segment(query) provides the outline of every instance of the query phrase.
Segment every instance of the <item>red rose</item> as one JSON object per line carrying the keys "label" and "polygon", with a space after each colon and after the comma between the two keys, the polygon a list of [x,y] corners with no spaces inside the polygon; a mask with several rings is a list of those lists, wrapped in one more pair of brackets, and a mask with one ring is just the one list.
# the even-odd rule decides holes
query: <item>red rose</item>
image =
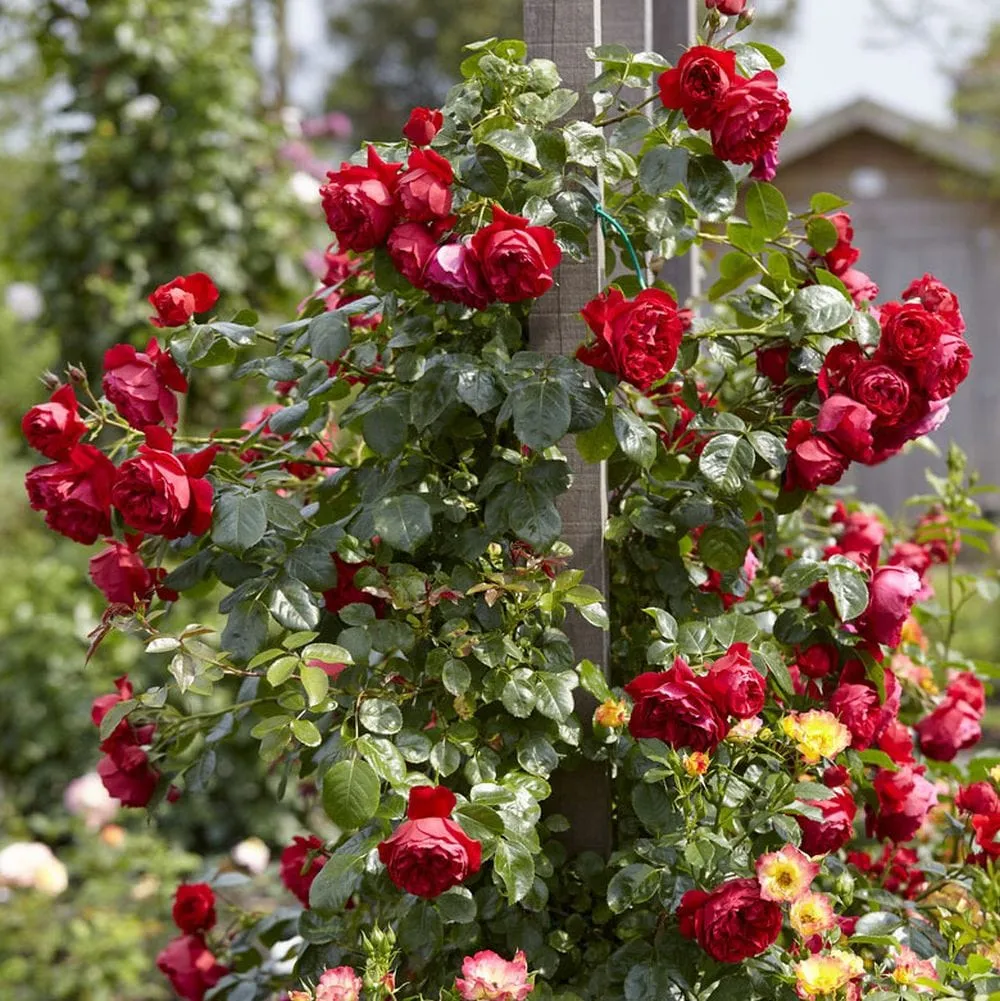
{"label": "red rose", "polygon": [[961,336],[946,332],[940,339],[933,352],[919,371],[920,382],[931,400],[942,400],[953,396],[959,385],[968,377],[973,354],[967,343]]}
{"label": "red rose", "polygon": [[948,515],[938,509],[932,509],[918,520],[916,536],[927,550],[933,564],[949,563],[950,555],[957,556],[961,548],[960,531],[951,525]]}
{"label": "red rose", "polygon": [[925,547],[913,542],[897,542],[894,546],[887,561],[888,565],[907,566],[923,578],[931,564],[931,558]]}
{"label": "red rose", "polygon": [[342,162],[341,170],[328,172],[327,181],[320,189],[326,219],[342,250],[367,251],[383,243],[395,220],[395,193],[401,164],[384,162],[372,145],[367,148],[368,166],[360,166]]}
{"label": "red rose", "polygon": [[732,644],[724,656],[712,664],[705,679],[705,687],[723,713],[741,719],[748,719],[755,716],[763,709],[766,697],[766,681],[752,664],[748,645],[744,643]]}
{"label": "red rose", "polygon": [[154,588],[154,577],[132,544],[109,540],[106,548],[89,560],[89,574],[94,584],[105,596],[110,603],[132,606],[147,599]]}
{"label": "red rose", "polygon": [[876,414],[876,419],[891,424],[903,417],[910,401],[910,387],[905,377],[895,369],[880,363],[866,360],[859,363],[851,374],[850,383],[851,395]]}
{"label": "red rose", "polygon": [[490,295],[477,256],[468,242],[451,242],[437,247],[430,256],[423,276],[422,287],[435,302],[456,302],[479,310],[486,309],[490,300]]}
{"label": "red rose", "polygon": [[971,822],[975,832],[976,841],[990,859],[1000,858],[1000,843],[996,839],[1000,829],[1000,814],[974,815]]}
{"label": "red rose", "polygon": [[837,232],[838,240],[836,245],[823,257],[828,270],[835,275],[840,276],[852,268],[860,257],[860,251],[853,246],[854,232],[850,216],[843,212],[837,212],[828,217],[829,221],[833,224]]}
{"label": "red rose", "polygon": [[147,754],[140,748],[130,745],[126,745],[129,755],[127,762],[123,765],[119,763],[121,755],[106,754],[98,763],[96,770],[108,794],[119,801],[124,807],[141,808],[147,806],[155,793],[160,777],[159,773],[150,763]]}
{"label": "red rose", "polygon": [[[103,719],[114,705],[133,698],[133,688],[126,674],[115,679],[116,692],[93,698],[91,709],[91,719],[93,724],[99,727]],[[127,721],[121,721],[114,732],[119,732],[128,726]]]}
{"label": "red rose", "polygon": [[878,748],[886,753],[896,764],[906,764],[913,763],[913,736],[909,728],[897,720],[892,720],[878,739]]}
{"label": "red rose", "polygon": [[844,455],[853,460],[862,461],[871,454],[873,439],[870,429],[875,420],[875,414],[864,405],[839,393],[828,397],[821,406],[816,419],[817,429],[833,442]]}
{"label": "red rose", "polygon": [[509,214],[498,205],[493,206],[493,223],[478,231],[472,238],[472,248],[480,262],[487,285],[499,301],[511,303],[541,296],[553,285],[552,271],[561,261],[561,251],[556,243],[554,231],[546,226],[529,226],[527,218]]}
{"label": "red rose", "polygon": [[946,688],[946,695],[954,699],[965,702],[977,715],[982,716],[985,709],[985,690],[983,685],[973,673],[967,671],[955,674],[949,682]]}
{"label": "red rose", "polygon": [[387,250],[392,261],[397,270],[412,286],[422,287],[421,279],[427,263],[437,248],[437,241],[428,227],[416,222],[408,222],[394,227],[387,238]]}
{"label": "red rose", "polygon": [[837,647],[831,644],[816,644],[805,649],[797,651],[796,662],[801,673],[811,678],[821,678],[830,674],[839,665],[839,653]]}
{"label": "red rose", "polygon": [[46,524],[55,531],[83,544],[92,544],[101,536],[111,533],[110,511],[112,491],[118,472],[111,461],[93,446],[78,443],[59,461],[33,468],[26,474],[25,483],[31,508],[46,511]]}
{"label": "red rose", "polygon": [[103,389],[108,399],[131,426],[143,431],[146,426],[163,424],[172,431],[176,429],[178,414],[177,402],[174,392],[187,392],[187,381],[170,355],[161,350],[155,338],[150,340],[145,352],[137,352],[132,345],[120,344],[108,350],[104,357]]}
{"label": "red rose", "polygon": [[845,286],[856,306],[860,306],[874,301],[879,295],[879,287],[869,275],[862,271],[850,268],[838,276]]}
{"label": "red rose", "polygon": [[801,850],[808,855],[814,856],[837,851],[851,840],[854,834],[854,822],[857,806],[849,788],[843,786],[838,793],[829,799],[810,801],[806,801],[807,805],[819,810],[823,819],[817,820],[799,815],[795,817],[802,833]]}
{"label": "red rose", "polygon": [[326,286],[338,285],[359,272],[362,264],[361,260],[346,252],[341,252],[337,249],[336,244],[332,243],[325,249],[322,260],[322,269],[321,285]]}
{"label": "red rose", "polygon": [[719,10],[721,14],[732,16],[742,14],[746,6],[747,0],[705,0],[707,9],[715,9]]}
{"label": "red rose", "polygon": [[213,490],[211,484],[203,478],[218,451],[213,447],[194,453],[175,455],[172,451],[172,438],[163,428],[151,427],[146,430],[146,444],[140,446],[138,455],[122,464],[112,494],[113,503],[129,526],[142,532],[174,539],[190,534],[203,535],[211,525]]}
{"label": "red rose", "polygon": [[1000,796],[991,783],[980,781],[961,788],[955,798],[955,807],[960,811],[983,815],[1000,813]]}
{"label": "red rose", "polygon": [[788,379],[788,367],[790,352],[790,345],[782,344],[775,347],[767,348],[757,348],[756,353],[756,367],[758,372],[765,377],[774,385],[781,387]]}
{"label": "red rose", "polygon": [[943,334],[947,332],[946,324],[918,303],[888,303],[880,307],[879,317],[882,333],[876,358],[885,359],[890,365],[894,362],[906,365],[917,365],[927,360],[934,352]]}
{"label": "red rose", "polygon": [[362,567],[371,566],[370,562],[364,561],[360,563],[347,563],[337,553],[331,554],[335,566],[337,581],[335,586],[323,593],[326,610],[335,614],[347,605],[354,603],[370,604],[380,615],[384,607],[384,600],[355,587],[353,582],[357,573]]}
{"label": "red rose", "polygon": [[952,761],[958,752],[976,745],[982,737],[979,714],[965,702],[951,697],[946,697],[936,709],[915,725],[921,750],[927,758],[937,761]]}
{"label": "red rose", "polygon": [[28,410],[22,420],[21,427],[27,444],[48,458],[54,460],[63,459],[87,431],[87,426],[78,414],[78,405],[73,389],[70,385],[63,385],[53,392],[48,403],[37,405]]}
{"label": "red rose", "polygon": [[903,300],[919,300],[926,310],[942,319],[955,333],[961,333],[966,329],[957,296],[945,285],[930,274],[925,274],[922,278],[912,282],[902,294]]}
{"label": "red rose", "polygon": [[311,835],[307,837],[296,836],[290,844],[281,853],[279,865],[280,878],[285,887],[297,897],[304,907],[309,908],[309,896],[311,885],[330,857],[323,849],[324,843],[317,837]]}
{"label": "red rose", "polygon": [[172,917],[178,928],[187,935],[211,929],[216,924],[215,896],[211,887],[205,883],[182,884],[176,889],[172,911]]}
{"label": "red rose", "polygon": [[855,552],[864,556],[866,565],[871,566],[877,565],[880,548],[885,538],[886,528],[876,516],[859,511],[847,515],[843,522],[843,530],[839,540],[839,547],[845,552]]}
{"label": "red rose", "polygon": [[860,661],[853,661],[845,670],[836,689],[831,693],[828,704],[830,710],[845,724],[852,734],[852,747],[858,750],[867,750],[899,713],[901,694],[899,682],[890,670],[885,671],[884,678],[886,697],[884,703],[880,701],[878,690],[874,683],[864,679],[864,668]]}
{"label": "red rose", "polygon": [[775,150],[779,139],[786,126],[791,110],[787,95],[778,88],[777,78],[773,72],[765,71],[757,74],[749,80],[734,82],[720,105],[711,125],[712,149],[718,158],[739,164],[754,163]]}
{"label": "red rose", "polygon": [[895,772],[880,768],[874,780],[874,788],[878,798],[878,809],[871,820],[875,835],[879,840],[886,839],[899,843],[908,841],[916,832],[937,800],[937,793],[934,785],[923,776],[924,766],[903,765]]}
{"label": "red rose", "polygon": [[426,146],[430,144],[443,125],[443,115],[440,110],[421,107],[412,109],[408,121],[401,131],[404,137],[417,146]]}
{"label": "red rose", "polygon": [[793,422],[786,440],[788,455],[785,480],[786,489],[816,490],[821,484],[832,485],[838,482],[848,468],[850,461],[833,443],[815,434],[813,426],[809,421],[800,419]]}
{"label": "red rose", "polygon": [[196,272],[188,275],[175,278],[169,282],[156,288],[149,297],[149,301],[158,314],[149,320],[155,327],[177,327],[185,325],[195,314],[207,311],[216,303],[219,297],[219,292],[211,278],[202,272]]}
{"label": "red rose", "polygon": [[818,378],[818,386],[821,398],[837,393],[848,394],[851,373],[866,357],[860,346],[855,341],[845,341],[837,344],[828,352]]}
{"label": "red rose", "polygon": [[403,212],[413,221],[429,221],[447,217],[452,209],[452,194],[450,186],[454,180],[453,168],[448,160],[432,150],[419,149],[412,151],[408,159],[407,168],[398,180],[396,196]]}
{"label": "red rose", "polygon": [[883,566],[876,569],[869,584],[869,601],[865,611],[858,621],[859,634],[870,641],[892,647],[898,646],[901,640],[902,628],[922,587],[919,576],[908,567],[892,566]]}
{"label": "red rose", "polygon": [[667,376],[675,363],[683,332],[676,301],[666,292],[653,288],[642,290],[634,299],[628,300],[619,289],[613,287],[588,302],[581,314],[597,337],[595,344],[578,349],[577,357],[586,364],[614,374],[644,391]]}
{"label": "red rose", "polygon": [[782,910],[778,904],[762,898],[757,878],[729,879],[711,891],[691,890],[683,895],[677,912],[681,934],[696,941],[714,959],[720,962],[737,963],[760,954],[776,941],[782,926]]}
{"label": "red rose", "polygon": [[156,961],[158,968],[169,980],[175,992],[185,1001],[203,1001],[205,993],[230,971],[219,963],[200,935],[185,935],[170,941],[159,954]]}
{"label": "red rose", "polygon": [[407,817],[389,838],[378,845],[379,858],[386,866],[390,880],[403,891],[428,899],[436,897],[478,871],[481,863],[481,843],[467,836],[460,826],[449,817],[456,803],[454,795],[444,787],[418,787],[410,790]]}
{"label": "red rose", "polygon": [[726,736],[728,727],[723,715],[713,699],[704,678],[696,678],[688,665],[678,657],[669,670],[661,672],[648,672],[638,676],[624,688],[635,702],[629,722],[629,730],[634,738],[657,738],[675,749],[688,748],[697,751],[713,751]]}
{"label": "red rose", "polygon": [[739,80],[734,52],[705,46],[694,46],[683,53],[675,67],[663,73],[659,78],[660,98],[665,108],[682,110],[689,125],[694,129],[708,129],[713,123],[718,105],[733,84]]}
{"label": "red rose", "polygon": [[822,776],[822,781],[828,788],[835,789],[849,785],[850,779],[850,774],[846,766],[832,765],[825,769]]}

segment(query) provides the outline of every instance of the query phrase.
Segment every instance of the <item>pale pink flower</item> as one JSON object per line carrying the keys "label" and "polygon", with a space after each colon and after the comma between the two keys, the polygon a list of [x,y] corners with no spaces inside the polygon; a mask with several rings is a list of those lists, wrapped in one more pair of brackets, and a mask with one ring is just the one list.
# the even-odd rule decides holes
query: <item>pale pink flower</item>
{"label": "pale pink flower", "polygon": [[358,1001],[363,984],[352,968],[348,966],[343,966],[326,970],[320,977],[316,987],[315,996],[315,1001]]}
{"label": "pale pink flower", "polygon": [[462,977],[456,979],[455,985],[463,1001],[523,1001],[533,990],[533,983],[528,974],[524,951],[518,950],[512,961],[507,961],[491,950],[485,950],[464,958],[462,968]]}

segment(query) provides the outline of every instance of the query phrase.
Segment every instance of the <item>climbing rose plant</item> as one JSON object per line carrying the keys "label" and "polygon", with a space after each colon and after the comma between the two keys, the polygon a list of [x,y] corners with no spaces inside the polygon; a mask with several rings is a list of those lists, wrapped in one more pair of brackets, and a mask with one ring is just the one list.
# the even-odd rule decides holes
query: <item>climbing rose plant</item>
{"label": "climbing rose plant", "polygon": [[[570,117],[581,103],[552,65],[513,40],[475,43],[444,108],[415,110],[396,144],[368,146],[322,185],[322,204],[333,235],[324,284],[289,322],[265,332],[252,312],[214,319],[219,292],[207,274],[179,276],[151,293],[155,334],[143,351],[124,344],[107,352],[101,398],[78,368],[24,419],[25,437],[48,460],[27,474],[28,497],[54,530],[97,550],[90,573],[109,603],[94,645],[112,628],[141,633],[164,660],[161,684],[139,693],[126,676],[92,706],[103,784],[125,805],[159,811],[191,789],[212,789],[215,747],[240,732],[254,738],[283,798],[300,802],[302,830],[279,857],[287,904],[269,914],[242,908],[229,872],[178,888],[173,916],[179,932],[157,959],[180,997],[309,1001],[438,997],[468,1001],[802,998],[985,997],[999,991],[1000,758],[966,754],[980,738],[986,690],[951,642],[962,605],[996,588],[955,568],[959,545],[986,531],[956,449],[910,526],[896,529],[872,508],[828,491],[854,463],[879,465],[941,424],[972,360],[955,295],[928,274],[886,302],[861,270],[845,203],[825,192],[795,215],[771,181],[790,108],[772,47],[739,41],[743,3],[710,3],[702,40],[677,61],[612,45],[595,48],[594,116]],[[560,500],[570,487],[567,442],[587,461],[608,463],[610,596],[590,586],[561,536]],[[559,263],[589,258],[602,227],[608,285],[582,307],[579,350],[543,355],[530,335],[532,309],[559,280]],[[239,429],[198,436],[185,427],[183,396],[200,369],[223,366],[267,397]],[[584,801],[611,784],[613,853],[575,852],[570,820],[547,805],[555,780]],[[715,279],[701,300],[680,304],[655,267],[700,245]],[[609,663],[580,661],[564,629],[575,616],[611,633]],[[185,593],[220,588],[223,628],[178,624]],[[582,762],[594,780],[565,784]]]}

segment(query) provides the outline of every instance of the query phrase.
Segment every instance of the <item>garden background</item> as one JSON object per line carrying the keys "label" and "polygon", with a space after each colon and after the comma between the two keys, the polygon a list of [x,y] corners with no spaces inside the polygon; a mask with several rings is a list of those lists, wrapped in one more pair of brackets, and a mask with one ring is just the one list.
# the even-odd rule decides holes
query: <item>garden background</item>
{"label": "garden background", "polygon": [[[26,503],[21,479],[32,461],[19,435],[20,415],[39,398],[38,371],[81,360],[96,374],[105,348],[124,339],[141,345],[149,335],[144,298],[153,287],[180,273],[208,270],[223,290],[226,308],[248,303],[263,314],[286,315],[316,284],[311,267],[326,241],[317,194],[319,178],[360,140],[393,137],[413,105],[437,106],[448,90],[467,40],[521,35],[519,0],[456,5],[453,0],[100,0],[13,0],[0,8],[0,342],[4,384],[0,410],[0,844],[43,839],[68,871],[68,886],[55,896],[0,888],[0,984],[22,1000],[151,1001],[170,996],[153,959],[170,932],[169,902],[179,877],[198,875],[205,856],[252,875],[263,857],[260,844],[236,846],[252,834],[274,853],[302,827],[291,807],[276,810],[254,748],[227,748],[211,793],[192,791],[170,810],[154,834],[141,815],[105,815],[90,786],[70,784],[93,768],[99,754],[87,707],[125,670],[145,687],[142,646],[113,635],[85,667],[89,635],[98,624],[104,601],[87,580],[87,552],[47,531]],[[1000,28],[988,28],[988,5],[855,1],[837,10],[846,28],[840,76],[813,72],[813,93],[796,91],[796,52],[803,63],[823,26],[810,0],[760,4],[769,36],[779,30],[792,56],[788,86],[799,122],[857,96],[861,77],[873,96],[908,113],[964,127],[976,141],[1000,133]],[[202,380],[188,402],[190,416],[237,425],[252,404],[228,383]],[[975,658],[1000,660],[1000,633],[988,615],[969,614],[956,646]],[[923,89],[893,68],[901,57],[931,80]],[[196,618],[210,623],[215,604],[207,594]],[[872,39],[872,48],[853,50],[857,33]],[[1000,739],[1000,713],[993,711],[993,739]],[[921,48],[915,33],[936,41]],[[1000,173],[989,196],[1000,196]]]}

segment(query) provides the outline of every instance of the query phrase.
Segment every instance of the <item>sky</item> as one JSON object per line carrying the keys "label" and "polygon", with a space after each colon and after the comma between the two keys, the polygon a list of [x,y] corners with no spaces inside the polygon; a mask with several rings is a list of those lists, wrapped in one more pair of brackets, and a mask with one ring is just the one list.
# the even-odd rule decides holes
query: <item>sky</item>
{"label": "sky", "polygon": [[[806,121],[860,97],[869,97],[917,118],[940,123],[950,122],[949,101],[952,87],[945,67],[958,65],[974,49],[989,13],[1000,14],[1000,0],[800,0],[800,12],[794,31],[778,42],[788,61],[779,75],[800,121]],[[307,107],[319,96],[315,84],[330,67],[331,49],[323,34],[317,0],[290,0],[292,34],[302,72],[292,96]],[[917,17],[918,23],[910,28],[888,27],[884,9],[896,10],[904,17]],[[675,0],[655,0],[667,4]]]}

